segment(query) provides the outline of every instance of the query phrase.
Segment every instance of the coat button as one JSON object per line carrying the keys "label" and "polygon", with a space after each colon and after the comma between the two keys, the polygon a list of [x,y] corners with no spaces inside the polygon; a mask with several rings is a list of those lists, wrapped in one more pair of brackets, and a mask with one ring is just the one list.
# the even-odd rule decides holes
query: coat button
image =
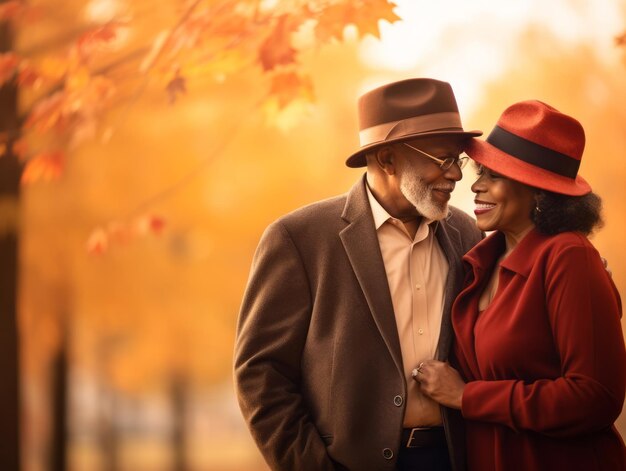
{"label": "coat button", "polygon": [[398,406],[399,407],[402,405],[403,401],[403,400],[402,396],[398,395],[397,394],[394,398],[394,405]]}
{"label": "coat button", "polygon": [[382,452],[384,458],[388,460],[392,459],[394,454],[393,455],[393,451],[389,448],[384,448]]}

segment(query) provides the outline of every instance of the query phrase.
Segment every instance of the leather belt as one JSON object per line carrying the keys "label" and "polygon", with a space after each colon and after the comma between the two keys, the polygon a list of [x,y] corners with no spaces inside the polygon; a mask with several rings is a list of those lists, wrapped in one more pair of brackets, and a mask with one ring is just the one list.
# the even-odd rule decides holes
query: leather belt
{"label": "leather belt", "polygon": [[444,428],[441,426],[437,427],[419,427],[403,429],[402,436],[401,446],[407,448],[438,447],[446,444],[446,438]]}

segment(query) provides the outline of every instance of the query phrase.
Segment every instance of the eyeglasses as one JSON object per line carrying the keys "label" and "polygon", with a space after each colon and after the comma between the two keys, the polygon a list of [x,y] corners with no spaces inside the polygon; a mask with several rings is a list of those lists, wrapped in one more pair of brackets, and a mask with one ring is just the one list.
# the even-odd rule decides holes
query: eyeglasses
{"label": "eyeglasses", "polygon": [[406,146],[418,152],[431,159],[439,164],[441,170],[445,171],[451,168],[454,163],[462,170],[469,160],[468,156],[456,157],[450,157],[443,159],[438,158],[433,156],[429,154],[424,151],[412,146],[407,143],[402,143]]}

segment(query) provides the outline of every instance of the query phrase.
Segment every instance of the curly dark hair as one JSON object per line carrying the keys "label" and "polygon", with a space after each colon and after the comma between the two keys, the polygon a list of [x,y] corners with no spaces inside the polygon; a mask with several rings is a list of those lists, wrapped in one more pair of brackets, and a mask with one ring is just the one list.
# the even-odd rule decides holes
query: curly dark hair
{"label": "curly dark hair", "polygon": [[538,190],[536,194],[537,208],[532,211],[531,218],[540,232],[551,235],[569,231],[577,231],[587,235],[591,234],[594,230],[601,228],[604,224],[601,213],[602,209],[602,200],[598,195],[592,192],[582,196],[572,196],[559,194],[544,190]]}

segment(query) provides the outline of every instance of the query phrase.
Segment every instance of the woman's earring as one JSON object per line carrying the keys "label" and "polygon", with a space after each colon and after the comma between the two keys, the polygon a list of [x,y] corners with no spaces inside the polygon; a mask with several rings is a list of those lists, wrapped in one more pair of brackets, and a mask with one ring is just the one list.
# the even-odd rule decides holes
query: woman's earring
{"label": "woman's earring", "polygon": [[542,212],[542,210],[539,206],[539,202],[537,198],[535,201],[535,203],[534,214],[536,218],[541,212]]}

